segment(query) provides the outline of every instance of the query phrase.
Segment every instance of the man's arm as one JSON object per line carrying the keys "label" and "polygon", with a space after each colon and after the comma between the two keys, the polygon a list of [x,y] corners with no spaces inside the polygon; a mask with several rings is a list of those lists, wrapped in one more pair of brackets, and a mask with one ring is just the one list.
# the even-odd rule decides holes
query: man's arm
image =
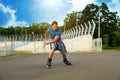
{"label": "man's arm", "polygon": [[44,42],[45,45],[47,45],[55,42],[59,40],[60,36],[54,36],[56,37],[52,40],[48,42]]}
{"label": "man's arm", "polygon": [[60,36],[54,36],[56,37],[52,40],[51,40],[49,44],[53,43],[59,40]]}

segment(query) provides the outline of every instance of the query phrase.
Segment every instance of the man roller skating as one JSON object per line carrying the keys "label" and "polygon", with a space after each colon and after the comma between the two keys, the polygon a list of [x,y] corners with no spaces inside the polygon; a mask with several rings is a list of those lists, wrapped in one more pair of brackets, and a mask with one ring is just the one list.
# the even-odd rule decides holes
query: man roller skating
{"label": "man roller skating", "polygon": [[62,33],[60,28],[58,28],[58,23],[55,21],[52,22],[52,27],[51,25],[45,35],[46,36],[47,36],[49,32],[50,34],[51,41],[44,42],[44,46],[45,45],[51,44],[50,45],[51,50],[48,56],[47,64],[47,68],[50,68],[51,66],[52,58],[55,51],[58,50],[60,51],[63,57],[63,62],[67,65],[71,65],[71,62],[67,60],[66,54],[64,53],[68,53],[67,52],[66,48],[62,40],[61,39],[61,33]]}

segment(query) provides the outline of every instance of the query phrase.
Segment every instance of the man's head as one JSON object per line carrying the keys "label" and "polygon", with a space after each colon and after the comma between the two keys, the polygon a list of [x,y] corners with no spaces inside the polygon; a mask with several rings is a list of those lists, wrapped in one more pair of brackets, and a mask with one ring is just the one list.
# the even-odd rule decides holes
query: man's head
{"label": "man's head", "polygon": [[58,29],[58,25],[57,21],[53,21],[52,24],[52,28],[54,31]]}

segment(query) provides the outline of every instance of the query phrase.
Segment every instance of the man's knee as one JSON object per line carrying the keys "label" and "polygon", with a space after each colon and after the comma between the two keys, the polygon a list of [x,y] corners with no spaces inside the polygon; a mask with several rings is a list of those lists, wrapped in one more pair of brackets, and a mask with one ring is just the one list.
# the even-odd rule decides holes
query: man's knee
{"label": "man's knee", "polygon": [[51,51],[55,51],[56,49],[55,48],[51,48]]}

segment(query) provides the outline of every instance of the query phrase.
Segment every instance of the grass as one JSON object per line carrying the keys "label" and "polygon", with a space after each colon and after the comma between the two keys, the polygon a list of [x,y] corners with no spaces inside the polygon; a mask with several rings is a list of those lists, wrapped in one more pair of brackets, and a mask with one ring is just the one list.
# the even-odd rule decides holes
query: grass
{"label": "grass", "polygon": [[10,54],[3,56],[5,55],[1,56],[0,57],[0,58],[4,58],[14,56],[23,55],[27,55],[34,54],[32,52],[24,51],[15,51]]}
{"label": "grass", "polygon": [[103,52],[120,52],[120,49],[103,49],[102,53]]}
{"label": "grass", "polygon": [[[116,48],[118,49],[114,48],[112,49],[103,49],[103,50],[99,52],[100,51],[93,51],[89,52],[85,51],[83,52],[79,51],[75,52],[70,52],[71,54],[74,53],[109,53],[120,52],[120,49]],[[33,53],[32,52],[24,51],[16,51],[11,54],[3,56],[0,56],[0,58],[5,58],[14,56],[27,55],[33,55]]]}
{"label": "grass", "polygon": [[115,47],[111,47],[106,44],[102,46],[102,49],[105,49],[112,50],[110,49],[114,50],[112,49],[116,50],[120,50],[120,46]]}

